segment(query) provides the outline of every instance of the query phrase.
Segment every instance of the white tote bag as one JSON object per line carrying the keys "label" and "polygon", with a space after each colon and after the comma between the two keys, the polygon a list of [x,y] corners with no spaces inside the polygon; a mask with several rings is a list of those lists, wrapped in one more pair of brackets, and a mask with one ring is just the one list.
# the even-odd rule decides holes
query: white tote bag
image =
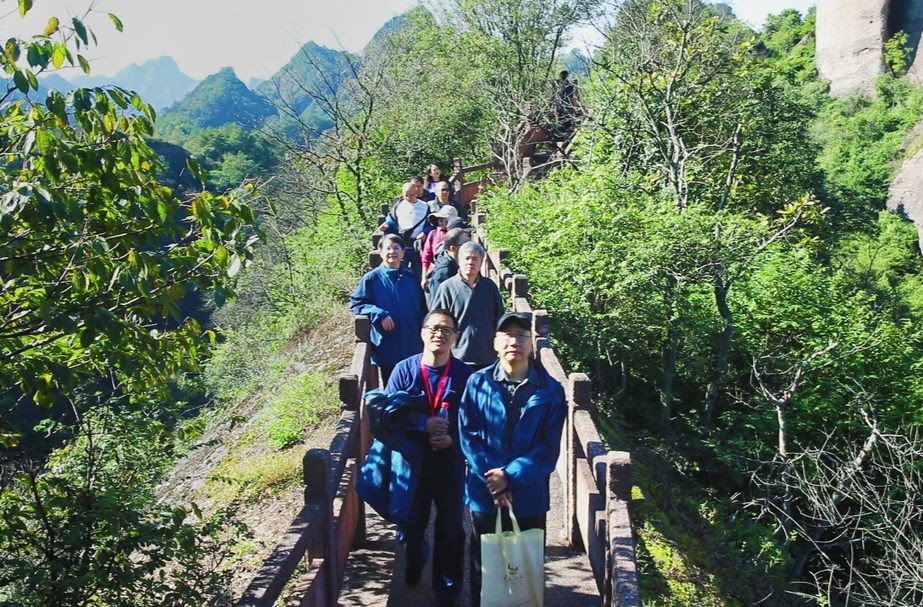
{"label": "white tote bag", "polygon": [[513,528],[513,532],[502,532],[500,508],[498,508],[495,534],[485,534],[481,536],[481,564],[482,572],[481,607],[542,607],[544,588],[544,529],[533,529],[521,532],[511,507],[509,512]]}

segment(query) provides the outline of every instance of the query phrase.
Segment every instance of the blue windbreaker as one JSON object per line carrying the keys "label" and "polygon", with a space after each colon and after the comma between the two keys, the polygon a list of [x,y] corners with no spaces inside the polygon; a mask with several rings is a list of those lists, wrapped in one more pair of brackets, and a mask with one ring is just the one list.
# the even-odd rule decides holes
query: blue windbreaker
{"label": "blue windbreaker", "polygon": [[[429,448],[427,436],[423,430],[430,414],[426,411],[418,411],[405,417],[404,427],[388,429],[390,448],[377,438],[373,442],[368,455],[361,468],[357,486],[360,497],[385,519],[398,524],[407,523],[418,477]],[[457,478],[461,484],[464,478],[464,460],[459,445],[457,418],[460,399],[472,370],[460,360],[453,358],[450,373],[442,400],[449,403],[449,435],[453,437],[454,445],[448,448],[448,467],[443,473]],[[425,403],[425,391],[420,365],[421,355],[415,355],[397,364],[385,392],[391,394],[400,391],[419,396],[419,400]],[[431,376],[431,382],[436,383],[439,377]],[[435,392],[435,386],[431,386],[431,391]]]}
{"label": "blue windbreaker", "polygon": [[469,470],[466,486],[466,503],[472,511],[484,514],[493,514],[497,511],[484,476],[489,469],[501,468],[506,472],[513,497],[513,508],[518,517],[538,516],[550,510],[549,478],[555,467],[560,449],[560,439],[567,413],[564,389],[538,362],[534,360],[536,383],[530,390],[508,444],[504,437],[507,419],[503,396],[505,389],[493,378],[497,362],[473,374],[467,384],[459,412],[459,425],[462,450],[468,462]]}
{"label": "blue windbreaker", "polygon": [[[391,269],[382,265],[367,273],[361,278],[350,300],[350,309],[353,314],[370,316],[371,326],[372,361],[380,365],[394,365],[405,358],[421,352],[423,348],[420,332],[426,311],[425,298],[421,285],[410,271],[403,269]],[[396,326],[390,331],[383,331],[381,321],[390,315]]]}

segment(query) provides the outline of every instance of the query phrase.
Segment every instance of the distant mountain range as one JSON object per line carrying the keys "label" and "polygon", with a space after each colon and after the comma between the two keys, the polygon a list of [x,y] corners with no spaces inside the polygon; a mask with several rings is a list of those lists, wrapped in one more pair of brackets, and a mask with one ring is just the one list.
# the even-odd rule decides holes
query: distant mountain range
{"label": "distant mountain range", "polygon": [[55,89],[61,92],[67,92],[79,87],[91,87],[114,85],[135,91],[148,103],[152,105],[156,110],[160,110],[182,99],[198,84],[197,80],[182,73],[174,60],[167,56],[145,61],[142,65],[132,64],[111,77],[92,75],[81,75],[66,81],[58,72],[39,79],[43,89]]}
{"label": "distant mountain range", "polygon": [[132,64],[113,76],[80,75],[67,80],[59,73],[52,73],[40,78],[40,88],[35,98],[41,101],[49,88],[65,93],[75,88],[114,85],[138,92],[143,99],[157,110],[156,137],[173,144],[184,145],[204,131],[233,123],[248,130],[265,126],[277,133],[304,137],[304,126],[312,134],[333,126],[315,97],[335,94],[353,76],[350,62],[360,63],[368,55],[374,55],[385,36],[411,24],[406,14],[392,19],[379,30],[359,55],[333,50],[309,41],[277,72],[267,80],[251,78],[247,84],[238,79],[232,68],[226,67],[200,81],[183,74],[174,60],[167,56],[146,61],[142,65]]}

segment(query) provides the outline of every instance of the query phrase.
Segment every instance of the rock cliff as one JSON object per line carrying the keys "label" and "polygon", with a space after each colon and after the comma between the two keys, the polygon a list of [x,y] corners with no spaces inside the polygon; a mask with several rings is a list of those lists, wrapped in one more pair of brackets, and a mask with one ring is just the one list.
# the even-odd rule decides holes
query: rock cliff
{"label": "rock cliff", "polygon": [[[887,204],[888,208],[912,220],[918,229],[921,250],[923,250],[923,147],[910,158],[904,162],[898,175],[890,186]],[[914,129],[914,133],[919,140],[923,140],[923,123],[919,123]]]}
{"label": "rock cliff", "polygon": [[816,18],[816,59],[819,75],[830,82],[830,95],[838,96],[857,91],[871,95],[874,79],[883,72],[883,45],[887,38],[887,10],[889,2],[882,0],[818,0]]}
{"label": "rock cliff", "polygon": [[817,66],[821,77],[829,81],[831,95],[839,96],[855,92],[872,95],[874,79],[884,71],[884,44],[898,31],[906,31],[911,49],[910,58],[910,73],[918,82],[923,82],[923,55],[920,51],[920,43],[923,32],[923,0],[817,0],[816,51]]}

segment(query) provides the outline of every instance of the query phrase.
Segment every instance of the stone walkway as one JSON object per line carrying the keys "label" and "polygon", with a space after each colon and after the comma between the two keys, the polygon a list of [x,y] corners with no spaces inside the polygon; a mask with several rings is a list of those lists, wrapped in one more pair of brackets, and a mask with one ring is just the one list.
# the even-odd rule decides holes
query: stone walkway
{"label": "stone walkway", "polygon": [[[431,590],[430,567],[426,566],[421,582],[414,588],[407,588],[403,582],[404,558],[403,550],[396,540],[394,526],[382,519],[370,509],[367,509],[367,548],[350,554],[339,602],[342,607],[412,607],[433,605],[435,601]],[[546,577],[544,605],[548,607],[597,607],[602,603],[585,553],[568,549],[563,543],[563,511],[562,490],[556,474],[552,474],[551,486],[552,502],[548,520],[545,573]],[[470,607],[467,574],[467,558],[466,554],[466,586],[461,598],[462,607]],[[432,520],[429,531],[431,542]]]}

